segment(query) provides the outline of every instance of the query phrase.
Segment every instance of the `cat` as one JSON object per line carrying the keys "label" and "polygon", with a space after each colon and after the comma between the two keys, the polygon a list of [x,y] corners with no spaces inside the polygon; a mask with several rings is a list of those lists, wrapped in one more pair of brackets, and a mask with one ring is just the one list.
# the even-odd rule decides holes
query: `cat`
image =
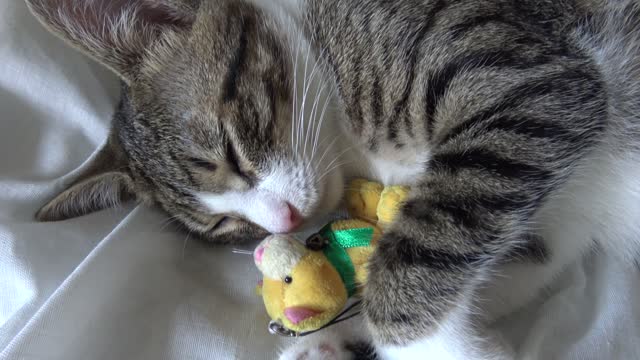
{"label": "cat", "polygon": [[41,221],[61,220],[102,209],[129,199],[159,207],[191,232],[213,242],[224,243],[260,238],[268,233],[293,232],[338,207],[346,181],[357,175],[390,184],[411,185],[411,194],[373,256],[363,297],[364,342],[325,333],[285,351],[281,358],[482,359],[509,358],[509,351],[488,343],[477,325],[485,319],[496,319],[529,302],[559,271],[596,245],[631,264],[638,250],[640,203],[640,123],[636,115],[640,99],[639,76],[640,7],[634,1],[561,0],[114,0],[25,0],[34,14],[47,28],[114,71],[123,80],[123,96],[107,141],[85,172],[36,213]]}

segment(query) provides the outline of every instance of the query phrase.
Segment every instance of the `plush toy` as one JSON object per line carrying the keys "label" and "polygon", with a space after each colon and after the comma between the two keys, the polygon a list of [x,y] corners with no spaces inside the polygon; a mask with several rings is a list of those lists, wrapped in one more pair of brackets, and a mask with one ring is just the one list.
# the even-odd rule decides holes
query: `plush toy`
{"label": "plush toy", "polygon": [[335,319],[345,306],[350,297],[359,295],[360,285],[366,281],[367,273],[366,264],[374,249],[383,229],[392,221],[400,204],[406,196],[409,188],[401,186],[384,187],[380,184],[363,180],[354,180],[345,195],[349,219],[332,221],[315,234],[308,238],[305,245],[289,235],[272,235],[261,242],[254,252],[255,263],[263,275],[263,280],[257,289],[263,298],[266,309],[274,324],[294,335],[319,329]]}

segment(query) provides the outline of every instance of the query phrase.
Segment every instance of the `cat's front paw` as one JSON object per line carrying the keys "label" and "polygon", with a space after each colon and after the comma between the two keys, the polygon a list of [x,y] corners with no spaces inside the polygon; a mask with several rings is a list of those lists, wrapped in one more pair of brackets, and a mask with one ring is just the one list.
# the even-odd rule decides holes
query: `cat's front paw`
{"label": "cat's front paw", "polygon": [[369,264],[369,277],[364,291],[363,308],[367,324],[376,346],[378,357],[383,360],[410,359],[470,360],[505,360],[514,358],[511,349],[496,340],[484,331],[481,338],[471,324],[472,320],[468,311],[468,306],[453,268],[434,268],[433,264],[439,265],[436,259],[427,266],[417,266],[414,256],[417,251],[408,246],[400,236],[384,237],[378,251],[372,258]]}
{"label": "cat's front paw", "polygon": [[413,257],[419,256],[413,246],[396,233],[388,233],[383,236],[376,252],[372,256],[368,266],[369,274],[363,294],[363,310],[368,327],[376,343],[388,345],[403,345],[426,337],[437,328],[439,322],[451,307],[451,289],[443,286],[449,273],[443,272],[436,272],[426,266],[419,266]]}
{"label": "cat's front paw", "polygon": [[376,360],[375,352],[371,344],[361,341],[347,340],[342,336],[335,333],[327,333],[300,340],[285,350],[280,356],[279,360],[356,360]]}

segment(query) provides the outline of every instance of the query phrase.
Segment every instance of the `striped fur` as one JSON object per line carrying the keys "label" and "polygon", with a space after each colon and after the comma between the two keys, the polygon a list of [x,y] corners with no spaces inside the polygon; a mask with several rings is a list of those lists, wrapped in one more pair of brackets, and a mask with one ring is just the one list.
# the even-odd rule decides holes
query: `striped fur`
{"label": "striped fur", "polygon": [[[621,170],[612,165],[593,168],[599,157],[612,155],[611,161],[637,167],[638,121],[633,113],[639,102],[629,96],[637,91],[636,63],[638,33],[637,6],[625,1],[599,12],[587,12],[581,3],[566,1],[368,1],[307,1],[303,11],[308,34],[314,40],[336,82],[346,113],[347,127],[355,142],[375,156],[411,161],[416,151],[429,151],[427,164],[395,226],[385,235],[369,266],[370,276],[365,291],[365,313],[373,338],[384,357],[405,358],[414,351],[442,358],[497,358],[503,355],[487,353],[468,326],[477,288],[488,287],[487,297],[510,302],[498,310],[487,304],[488,316],[499,316],[525,303],[559,271],[598,240],[611,250],[621,237],[627,251],[639,230],[624,225],[605,235],[598,228],[612,229],[613,216],[599,217],[599,199],[572,201],[564,197],[590,195],[576,188],[591,181],[597,171],[613,174]],[[544,260],[535,264],[532,254],[522,265],[509,260],[517,250],[532,246],[530,232],[542,234]],[[513,280],[507,283],[516,295],[491,285],[493,272],[512,271]],[[633,184],[626,189],[639,189],[632,171],[620,176]],[[618,98],[612,99],[612,85],[626,84]],[[592,190],[621,183],[606,183],[592,181]],[[567,208],[585,217],[588,221],[566,216]],[[515,283],[528,281],[532,289],[520,289]],[[559,231],[556,221],[575,232]],[[620,73],[610,74],[614,65]],[[572,249],[560,242],[571,243]]]}
{"label": "striped fur", "polygon": [[[94,36],[87,44],[77,35],[71,41],[117,71],[127,83],[121,114],[114,123],[113,139],[105,149],[127,168],[99,165],[42,210],[44,220],[62,218],[106,206],[78,206],[78,198],[96,198],[96,182],[119,179],[120,189],[160,206],[191,230],[217,241],[260,236],[266,225],[250,216],[251,199],[263,202],[265,193],[298,206],[306,220],[336,207],[345,179],[356,175],[412,185],[412,193],[369,264],[370,277],[364,292],[364,315],[379,358],[410,358],[417,355],[446,359],[508,359],[508,352],[489,348],[479,331],[474,309],[481,309],[489,320],[529,302],[552,277],[596,243],[629,261],[637,252],[640,183],[638,110],[639,8],[633,1],[567,0],[250,0],[201,1],[187,21],[152,22],[157,38],[135,38],[144,54],[114,59]],[[337,339],[285,352],[284,358],[316,356],[348,358],[350,349]],[[44,0],[29,0],[37,15],[65,37],[76,33],[47,8]],[[241,199],[229,213],[216,213],[215,206],[222,199]]]}

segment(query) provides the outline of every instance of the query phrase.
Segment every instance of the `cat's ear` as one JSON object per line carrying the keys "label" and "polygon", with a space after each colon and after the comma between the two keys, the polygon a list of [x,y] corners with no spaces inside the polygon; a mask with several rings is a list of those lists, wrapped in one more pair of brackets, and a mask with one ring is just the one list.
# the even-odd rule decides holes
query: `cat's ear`
{"label": "cat's ear", "polygon": [[36,214],[36,219],[40,221],[58,221],[80,216],[93,212],[115,206],[124,201],[135,199],[133,188],[133,182],[128,169],[126,158],[113,133],[107,142],[91,161],[86,168],[69,186],[40,209]]}
{"label": "cat's ear", "polygon": [[179,0],[25,0],[33,14],[51,31],[113,70],[129,83],[135,77],[141,61],[154,42],[170,31],[177,31],[189,29],[196,18],[195,1]]}

